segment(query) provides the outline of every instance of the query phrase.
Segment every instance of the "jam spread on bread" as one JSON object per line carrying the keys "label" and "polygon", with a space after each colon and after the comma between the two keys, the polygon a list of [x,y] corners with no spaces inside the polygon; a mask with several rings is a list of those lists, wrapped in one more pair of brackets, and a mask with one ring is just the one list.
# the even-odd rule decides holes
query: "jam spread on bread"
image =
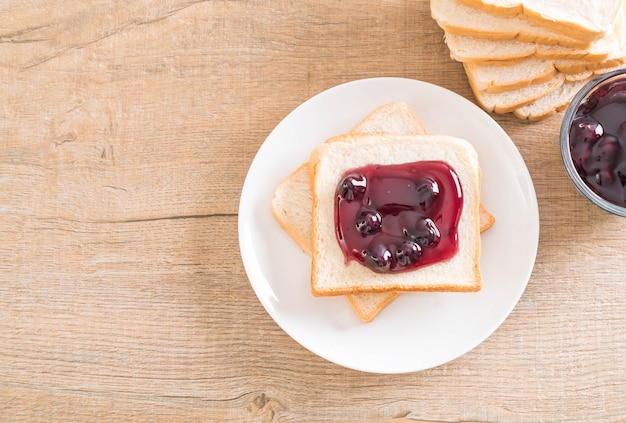
{"label": "jam spread on bread", "polygon": [[569,132],[570,151],[575,168],[582,179],[596,194],[610,202],[622,206],[626,206],[626,158],[625,154],[626,142],[626,78],[615,81],[608,82],[591,93],[582,103],[577,110]]}
{"label": "jam spread on bread", "polygon": [[337,238],[347,260],[356,260],[377,273],[402,272],[451,258],[458,250],[457,228],[463,204],[462,189],[456,172],[444,161],[421,161],[395,165],[370,165],[345,172],[337,187],[335,199],[335,225]]}

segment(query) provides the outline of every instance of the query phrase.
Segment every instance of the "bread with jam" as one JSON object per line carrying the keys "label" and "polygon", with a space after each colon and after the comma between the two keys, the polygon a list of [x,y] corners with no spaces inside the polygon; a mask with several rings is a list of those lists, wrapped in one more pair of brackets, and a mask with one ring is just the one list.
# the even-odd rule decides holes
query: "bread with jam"
{"label": "bread with jam", "polygon": [[[480,171],[477,154],[471,143],[456,137],[437,135],[346,134],[319,146],[314,150],[309,161],[313,202],[311,290],[317,296],[398,291],[447,291],[468,292],[481,290],[482,282],[480,267]],[[349,199],[361,194],[343,194],[342,184],[356,171],[356,178],[365,175],[367,189],[377,189],[369,172],[375,164],[386,172],[391,166],[417,164],[419,177],[424,176],[434,183],[428,192],[435,193],[435,186],[444,187],[430,200],[438,207],[451,201],[461,192],[460,200],[446,212],[453,217],[432,229],[428,208],[416,222],[412,222],[417,205],[399,200],[381,201],[375,210],[381,218],[370,220],[366,217],[363,225],[373,227],[375,232],[364,232],[364,236],[380,236],[375,227],[377,219],[386,228],[395,227],[391,241],[385,237],[390,234],[386,229],[380,233],[385,235],[380,242],[375,239],[363,252],[363,260],[351,259],[339,243],[337,225],[341,218],[335,219],[337,195]],[[409,219],[404,228],[384,223],[389,216]],[[437,240],[424,239],[424,227],[428,234],[439,234]],[[356,191],[370,195],[371,191],[360,191],[358,181],[346,185],[356,187]],[[422,163],[436,164],[437,170],[422,167]],[[448,171],[438,165],[444,165],[451,169],[452,177],[444,176]],[[389,181],[401,178],[394,172]],[[407,259],[411,265],[397,266]],[[409,189],[420,189],[421,185],[417,183]],[[444,253],[445,259],[437,260],[439,253]],[[454,180],[461,186],[453,188]],[[384,267],[387,259],[392,265]],[[400,188],[391,192],[401,193]]]}
{"label": "bread with jam", "polygon": [[[309,188],[310,182],[308,170],[308,164],[304,163],[277,186],[271,204],[273,214],[280,225],[294,240],[303,251],[311,255],[311,220],[312,196]],[[373,111],[350,132],[353,133],[385,133],[408,134],[425,134],[426,130],[409,105],[404,102],[392,102],[381,106]],[[357,316],[364,322],[369,322],[398,296],[400,292],[383,292],[385,293],[353,294],[345,296]],[[481,204],[480,211],[480,228],[481,232],[490,228],[495,222],[495,218]]]}

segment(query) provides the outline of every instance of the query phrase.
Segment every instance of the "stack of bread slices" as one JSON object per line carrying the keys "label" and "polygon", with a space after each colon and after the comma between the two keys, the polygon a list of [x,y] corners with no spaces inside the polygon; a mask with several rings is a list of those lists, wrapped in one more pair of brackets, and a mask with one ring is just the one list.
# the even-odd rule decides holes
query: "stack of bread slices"
{"label": "stack of bread slices", "polygon": [[622,66],[626,63],[626,27],[625,0],[580,0],[575,2],[568,0],[430,0],[432,17],[444,31],[444,39],[452,58],[462,63],[477,102],[485,111],[499,113],[513,113],[521,119],[538,120],[548,117],[565,108],[579,89],[593,77]]}

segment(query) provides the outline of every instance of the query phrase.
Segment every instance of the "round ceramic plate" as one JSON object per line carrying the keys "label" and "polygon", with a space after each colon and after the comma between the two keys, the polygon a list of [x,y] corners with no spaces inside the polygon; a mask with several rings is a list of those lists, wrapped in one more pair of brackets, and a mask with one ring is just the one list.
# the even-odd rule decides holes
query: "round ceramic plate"
{"label": "round ceramic plate", "polygon": [[[398,78],[375,78],[350,82],[330,89],[310,99],[291,112],[268,136],[252,162],[243,187],[239,209],[239,237],[242,259],[251,284],[259,300],[277,324],[296,341],[314,353],[341,366],[372,373],[400,373],[417,371],[441,365],[470,351],[495,331],[511,312],[525,289],[535,261],[539,235],[539,220],[537,202],[533,184],[524,161],[512,141],[497,123],[470,101],[444,88],[420,81]],[[482,235],[481,267],[484,287],[478,293],[404,293],[391,303],[371,323],[361,323],[344,297],[313,297],[310,290],[310,259],[280,227],[272,216],[270,204],[276,185],[307,159],[313,148],[330,137],[348,132],[377,107],[392,101],[404,101],[411,105],[429,133],[451,135],[467,139],[477,149],[482,171],[481,202],[496,218],[496,224]]]}

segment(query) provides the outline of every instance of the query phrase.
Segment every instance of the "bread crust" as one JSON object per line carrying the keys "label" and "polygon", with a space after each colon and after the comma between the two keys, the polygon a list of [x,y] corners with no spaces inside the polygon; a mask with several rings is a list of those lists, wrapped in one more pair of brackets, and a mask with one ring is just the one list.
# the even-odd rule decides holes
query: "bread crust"
{"label": "bread crust", "polygon": [[[399,296],[401,292],[388,292],[390,293],[376,294],[362,294],[346,295],[345,297],[359,318],[365,323],[371,322],[379,313]],[[371,300],[372,295],[376,298],[375,306],[372,308],[368,308],[363,304]]]}
{"label": "bread crust", "polygon": [[487,230],[491,228],[496,222],[496,218],[484,207],[481,202],[479,206],[480,218],[479,222],[480,228],[480,234]]}

